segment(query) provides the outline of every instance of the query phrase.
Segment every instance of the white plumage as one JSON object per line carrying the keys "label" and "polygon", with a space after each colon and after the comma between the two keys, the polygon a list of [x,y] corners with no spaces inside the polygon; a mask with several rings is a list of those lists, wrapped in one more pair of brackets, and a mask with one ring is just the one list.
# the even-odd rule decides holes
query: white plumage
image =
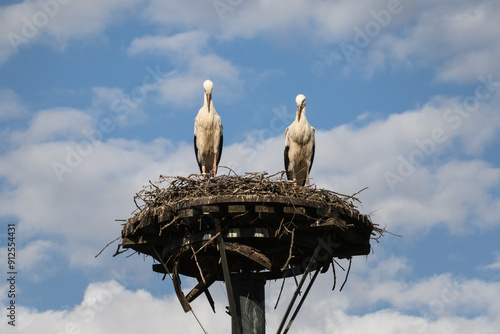
{"label": "white plumage", "polygon": [[285,131],[285,149],[284,154],[285,168],[288,180],[293,180],[295,185],[299,185],[303,186],[305,184],[310,185],[309,180],[309,174],[313,163],[315,150],[315,129],[309,123],[306,118],[305,113],[306,99],[304,95],[300,94],[296,97],[297,109],[296,119]]}
{"label": "white plumage", "polygon": [[211,173],[215,176],[217,171],[217,167],[219,163],[222,151],[223,143],[223,129],[220,117],[213,106],[212,99],[213,82],[207,79],[203,84],[204,92],[204,103],[202,107],[199,111],[195,119],[194,126],[194,147],[196,157],[201,173]]}

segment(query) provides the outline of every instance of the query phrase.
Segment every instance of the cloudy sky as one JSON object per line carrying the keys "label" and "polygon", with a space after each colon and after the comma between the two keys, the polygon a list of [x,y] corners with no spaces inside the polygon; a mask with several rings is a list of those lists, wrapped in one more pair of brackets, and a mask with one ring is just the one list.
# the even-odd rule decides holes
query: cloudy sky
{"label": "cloudy sky", "polygon": [[[368,256],[355,258],[345,290],[332,292],[333,278],[331,271],[318,279],[291,331],[300,333],[498,333],[500,306],[500,152],[500,66],[500,5],[499,1],[425,0],[248,1],[238,0],[195,1],[135,0],[4,0],[0,6],[0,296],[2,333],[203,333],[191,314],[183,313],[170,282],[151,270],[152,259],[136,255],[112,257],[116,243],[95,259],[95,255],[110,241],[121,235],[121,219],[129,218],[134,208],[133,195],[151,180],[157,180],[160,175],[187,175],[197,171],[192,145],[193,121],[203,102],[202,82],[209,77],[214,83],[213,100],[224,126],[224,150],[220,164],[238,172],[283,170],[284,129],[294,120],[296,94],[307,96],[307,118],[316,129],[316,156],[311,176],[315,185],[349,195],[363,188],[360,210],[401,237],[385,235]],[[231,320],[225,313],[225,287],[219,282],[212,287],[218,313],[214,315],[203,297],[192,304],[208,333],[229,333]],[[7,224],[16,225],[16,327],[8,326]],[[281,282],[267,283],[267,328],[275,332],[287,300],[284,296],[277,311],[273,308]],[[182,286],[188,290],[195,282],[184,277]],[[286,282],[285,291],[293,292],[293,282]],[[337,267],[338,280],[346,274]]]}

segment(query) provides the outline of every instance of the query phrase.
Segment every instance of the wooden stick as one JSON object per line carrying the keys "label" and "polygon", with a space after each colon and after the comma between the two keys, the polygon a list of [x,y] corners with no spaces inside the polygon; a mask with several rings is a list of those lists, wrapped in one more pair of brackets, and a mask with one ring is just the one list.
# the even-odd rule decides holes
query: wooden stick
{"label": "wooden stick", "polygon": [[211,243],[212,243],[213,240],[219,236],[221,232],[216,233],[212,238],[211,238],[207,241],[197,250],[193,256],[193,257],[199,252]]}
{"label": "wooden stick", "polygon": [[333,260],[333,257],[332,259],[332,266],[334,278],[334,283],[332,288],[332,292],[335,289],[336,285],[336,277],[335,264]]}
{"label": "wooden stick", "polygon": [[292,316],[283,334],[289,333],[288,332],[299,311],[312,286],[314,282],[320,271],[320,268],[318,268],[315,273],[311,279],[307,288]]}
{"label": "wooden stick", "polygon": [[279,295],[275,305],[274,308],[275,309],[277,308],[281,295],[283,290],[286,278],[285,276],[283,279],[283,280]]}
{"label": "wooden stick", "polygon": [[[95,257],[96,258],[110,245],[116,241],[121,238],[121,236],[117,238],[107,244]],[[118,249],[117,252],[118,254]]]}
{"label": "wooden stick", "polygon": [[342,290],[347,281],[351,267],[352,262],[352,258],[351,256],[349,263],[348,269],[346,275],[346,277],[339,291],[343,291]]}
{"label": "wooden stick", "polygon": [[300,282],[294,293],[294,294],[285,313],[278,329],[277,334],[280,334],[283,327],[291,310],[296,299],[300,292],[300,289],[304,283],[308,273],[309,273],[317,257],[322,246],[321,244],[318,244],[303,274]]}
{"label": "wooden stick", "polygon": [[289,262],[294,256],[292,254],[293,250],[294,236],[295,227],[292,231],[291,244],[290,243],[289,255],[287,259],[285,264],[284,265],[281,269],[281,271],[284,271],[286,267],[287,267]]}
{"label": "wooden stick", "polygon": [[194,249],[190,243],[190,247],[193,253],[193,256],[198,269],[200,274],[201,279],[204,284],[206,284],[206,282],[201,268],[198,262]]}

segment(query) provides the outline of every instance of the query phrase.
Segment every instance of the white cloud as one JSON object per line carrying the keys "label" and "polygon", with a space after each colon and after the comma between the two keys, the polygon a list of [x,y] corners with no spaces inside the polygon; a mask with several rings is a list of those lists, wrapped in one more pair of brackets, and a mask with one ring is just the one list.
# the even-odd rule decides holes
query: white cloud
{"label": "white cloud", "polygon": [[27,115],[27,108],[24,104],[19,96],[13,91],[9,89],[0,89],[0,121],[5,121],[18,119],[23,118]]}
{"label": "white cloud", "polygon": [[[496,33],[500,28],[499,22],[495,19],[500,11],[500,7],[497,2],[487,1],[472,2],[462,1],[421,2],[367,1],[319,1],[312,3],[298,0],[283,2],[256,1],[249,3],[244,3],[225,13],[225,19],[216,25],[219,34],[228,38],[251,38],[263,36],[270,37],[281,42],[285,41],[302,45],[304,40],[326,46],[331,46],[336,52],[326,60],[333,64],[342,63],[366,76],[386,67],[429,67],[435,70],[437,80],[448,82],[474,82],[479,75],[500,75],[495,61],[500,55],[500,39]],[[359,57],[357,62],[346,64],[349,59],[337,57],[344,54],[340,43],[347,43],[353,47]],[[197,19],[192,21],[190,26],[196,26]]]}
{"label": "white cloud", "polygon": [[94,121],[91,117],[80,111],[68,108],[56,108],[58,109],[45,110],[38,112],[31,121],[28,129],[24,131],[13,132],[11,138],[12,143],[20,145],[25,145],[30,142],[35,143],[40,143],[54,141],[62,139],[72,139],[76,140],[82,137],[82,130],[86,128],[92,128]]}
{"label": "white cloud", "polygon": [[230,39],[236,37],[251,38],[259,36],[267,36],[275,38],[289,40],[295,42],[303,36],[302,32],[304,28],[309,31],[309,25],[313,15],[310,14],[312,9],[308,2],[300,0],[293,0],[291,1],[264,1],[244,2],[239,6],[235,6],[233,11],[220,15],[223,19],[220,26],[220,32],[223,37]]}
{"label": "white cloud", "polygon": [[[110,123],[112,128],[128,125],[137,124],[146,118],[144,107],[158,85],[158,82],[145,70],[145,75],[139,83],[131,89],[129,93],[125,93],[122,89],[115,87],[111,88],[102,86],[92,87],[91,92],[93,93],[92,106],[87,112],[95,118],[100,120],[100,124],[105,124]],[[149,66],[147,69],[151,69]]]}
{"label": "white cloud", "polygon": [[[168,145],[166,141],[160,139],[151,144],[140,144],[134,141],[112,140],[106,141],[106,133],[99,133],[99,128],[93,127],[96,123],[92,118],[83,112],[71,109],[46,110],[37,114],[26,131],[12,134],[18,146],[2,158],[2,175],[7,177],[10,183],[19,187],[12,193],[1,195],[4,201],[13,205],[9,208],[3,206],[2,210],[4,214],[17,214],[23,222],[35,230],[41,228],[54,233],[74,230],[89,233],[88,226],[99,221],[110,219],[109,213],[99,218],[95,217],[87,221],[83,217],[80,224],[73,227],[62,222],[73,220],[74,212],[82,213],[80,199],[92,199],[92,204],[82,211],[88,211],[82,217],[94,216],[91,212],[100,207],[106,207],[110,204],[105,201],[108,192],[120,191],[123,185],[116,180],[118,175],[125,177],[136,177],[132,171],[142,165],[141,161],[152,163],[160,156]],[[61,183],[53,166],[54,161],[66,166],[60,171]],[[107,188],[104,183],[105,178],[116,185],[117,189]],[[32,203],[32,210],[23,210],[23,203]],[[61,206],[61,200],[68,202]],[[61,209],[54,211],[55,206]],[[100,189],[94,193],[94,189]]]}
{"label": "white cloud", "polygon": [[58,246],[51,242],[42,240],[37,240],[30,243],[24,248],[20,250],[20,256],[23,260],[18,266],[19,270],[24,270],[31,267],[36,263],[44,260],[48,258],[50,251],[55,249]]}
{"label": "white cloud", "polygon": [[[426,167],[417,168],[413,174],[401,184],[396,185],[399,189],[394,193],[386,193],[383,199],[378,199],[378,206],[381,210],[379,219],[389,221],[390,225],[410,231],[414,231],[427,228],[440,223],[446,224],[452,233],[459,233],[470,232],[477,228],[489,228],[498,224],[498,220],[491,215],[499,213],[498,200],[495,194],[495,190],[500,182],[500,170],[482,161],[474,161],[466,162],[452,161],[442,165],[434,171]],[[381,196],[377,193],[371,196]],[[367,191],[369,197],[371,192]],[[376,192],[381,189],[375,189]]]}
{"label": "white cloud", "polygon": [[[142,8],[138,0],[118,1],[118,0],[74,2],[58,6],[53,17],[47,14],[49,20],[25,43],[20,43],[14,49],[6,36],[10,32],[20,35],[24,25],[39,13],[46,14],[37,2],[27,1],[0,9],[0,31],[4,37],[0,42],[0,64],[5,62],[18,49],[33,40],[51,44],[62,49],[69,40],[99,35],[109,26],[121,20],[117,14],[130,13],[132,9],[139,11],[144,19],[158,25],[169,34],[180,29],[194,32],[180,33],[172,37],[147,36],[134,41],[128,52],[136,53],[142,48],[153,48],[173,51],[178,45],[183,52],[196,51],[196,45],[205,43],[208,35],[219,40],[247,39],[263,37],[274,42],[304,45],[303,41],[335,49],[333,61],[328,56],[326,61],[333,64],[344,61],[338,43],[348,43],[355,47],[362,60],[351,64],[346,68],[356,68],[366,76],[388,66],[430,67],[435,69],[437,80],[449,82],[470,82],[476,80],[478,75],[499,74],[495,61],[500,53],[499,37],[495,33],[499,28],[496,18],[500,8],[496,2],[484,1],[472,3],[464,1],[444,1],[437,3],[401,2],[397,10],[391,7],[391,1],[317,1],[313,3],[302,0],[270,2],[266,1],[236,2],[226,5],[222,11],[212,2],[193,4],[185,2],[153,0]],[[378,28],[369,37],[368,45],[356,45],[356,37],[360,31],[366,35],[369,28],[378,24]],[[182,39],[193,34],[200,40],[192,44],[182,45]],[[386,24],[380,13],[392,10]]]}
{"label": "white cloud", "polygon": [[426,6],[415,12],[414,16],[408,18],[406,29],[402,30],[393,29],[392,24],[376,37],[368,49],[368,55],[375,53],[383,54],[383,58],[378,65],[368,59],[369,67],[377,69],[387,66],[395,67],[402,66],[429,67],[434,69],[438,80],[446,82],[475,82],[478,76],[490,74],[499,75],[495,60],[500,54],[500,39],[496,33],[500,27],[498,20],[493,19],[500,13],[500,7],[497,2],[487,1],[480,1],[472,3],[464,1],[444,1]]}
{"label": "white cloud", "polygon": [[187,31],[189,32],[184,32],[171,36],[146,36],[134,39],[128,49],[129,55],[134,55],[145,52],[159,53],[171,56],[172,55],[182,58],[186,53],[190,56],[195,56],[199,54],[199,49],[204,46],[205,46],[209,37],[208,33],[201,31]]}
{"label": "white cloud", "polygon": [[204,80],[211,79],[214,83],[213,100],[216,109],[217,98],[235,99],[243,84],[240,77],[240,71],[228,61],[214,54],[210,54],[205,56],[201,56],[191,59],[187,67],[186,71],[181,71],[173,70],[166,75],[163,82],[159,88],[160,98],[163,103],[167,103],[171,102],[177,105],[189,105],[198,98],[196,105],[202,106],[203,94],[202,84]]}
{"label": "white cloud", "polygon": [[[495,60],[500,54],[500,40],[495,32],[500,28],[497,18],[500,7],[495,1],[481,1],[472,3],[465,1],[418,2],[368,1],[316,1],[312,3],[301,0],[288,1],[257,1],[228,4],[221,9],[209,3],[193,6],[165,1],[152,1],[145,12],[148,19],[161,26],[208,31],[220,40],[239,38],[249,39],[263,37],[274,42],[304,45],[304,41],[333,48],[334,52],[320,63],[329,66],[342,62],[350,69],[355,69],[367,77],[385,67],[429,67],[434,69],[438,80],[449,82],[470,82],[476,80],[478,75],[499,74]],[[356,53],[346,57],[340,43],[348,43]],[[350,64],[344,63],[357,55],[357,61]]]}
{"label": "white cloud", "polygon": [[117,22],[133,9],[141,1],[135,0],[127,0],[123,1],[117,0],[109,0],[101,1],[94,0],[85,2],[71,1],[65,6],[61,6],[60,11],[54,18],[54,22],[47,25],[47,33],[50,38],[54,38],[57,41],[64,41],[76,38],[86,37],[98,34],[102,32],[109,26]]}
{"label": "white cloud", "polygon": [[[70,238],[82,241],[95,239],[95,231],[99,231],[101,242],[117,229],[113,219],[124,218],[131,210],[131,195],[150,178],[156,178],[160,173],[151,174],[151,171],[161,169],[160,164],[169,148],[168,142],[160,140],[147,144],[117,140],[110,140],[106,142],[92,142],[87,141],[75,142],[66,141],[22,147],[2,159],[2,173],[17,188],[11,192],[2,194],[2,200],[5,204],[1,212],[5,215],[16,215],[20,220],[26,234],[42,231],[56,234],[61,233]],[[24,210],[24,203],[30,203],[30,210]],[[70,220],[74,224],[67,224]]]}
{"label": "white cloud", "polygon": [[91,90],[94,95],[92,101],[92,108],[96,108],[105,107],[109,108],[113,103],[117,99],[123,98],[125,94],[121,89],[116,87],[112,88],[100,86],[92,87]]}
{"label": "white cloud", "polygon": [[[228,99],[235,99],[243,84],[240,75],[240,70],[229,61],[213,53],[208,46],[208,36],[205,32],[197,31],[192,31],[169,36],[147,36],[133,40],[127,52],[132,55],[148,52],[153,52],[165,56],[175,65],[175,69],[168,72],[162,73],[162,78],[158,82],[160,86],[156,89],[159,93],[159,99],[161,103],[173,103],[174,105],[191,107],[202,103],[203,92],[202,87],[203,81],[207,79],[214,81],[214,102],[218,96]],[[195,105],[196,97],[200,98]]]}
{"label": "white cloud", "polygon": [[110,25],[118,21],[122,13],[128,11],[138,4],[139,0],[128,0],[124,1],[114,0],[97,1],[93,0],[84,2],[78,1],[49,0],[43,1],[25,0],[21,3],[0,7],[0,64],[4,63],[12,56],[31,43],[36,42],[47,43],[59,49],[63,49],[68,41],[99,35]]}
{"label": "white cloud", "polygon": [[152,0],[144,12],[144,18],[164,26],[170,26],[175,28],[200,29],[204,30],[208,28],[212,28],[217,26],[219,22],[216,12],[211,2],[199,2],[194,5],[189,3],[172,0],[162,1]]}
{"label": "white cloud", "polygon": [[[192,6],[187,3],[180,3],[173,1],[162,1],[154,0],[145,12],[147,18],[162,26],[209,31],[215,36],[222,39],[243,38],[251,38],[263,36],[293,43],[299,43],[306,39],[318,42],[334,42],[342,40],[352,34],[356,25],[361,25],[371,18],[370,10],[379,10],[387,8],[388,2],[384,0],[370,1],[366,0],[354,2],[345,0],[331,1],[316,1],[312,3],[304,0],[278,1],[226,2],[218,2],[202,3]],[[411,4],[407,7],[416,7]]]}
{"label": "white cloud", "polygon": [[[316,27],[319,31],[320,36],[326,41],[335,42],[349,40],[355,33],[357,28],[364,30],[367,22],[374,20],[371,11],[378,12],[383,11],[387,12],[389,1],[379,0],[381,1],[359,1],[355,2],[342,0],[333,2],[329,1],[325,1],[318,4],[312,8],[312,16],[311,20],[314,22],[310,27]],[[404,5],[401,4],[396,10],[397,14],[388,14],[388,24],[394,24],[395,18],[399,15]],[[409,4],[409,7],[413,5]]]}
{"label": "white cloud", "polygon": [[498,253],[495,253],[495,262],[491,263],[491,264],[479,267],[480,269],[489,270],[500,270],[500,252],[496,252]]}
{"label": "white cloud", "polygon": [[16,259],[22,259],[22,261],[16,261],[16,269],[24,274],[26,282],[39,282],[49,277],[53,276],[56,271],[55,259],[54,255],[63,251],[63,249],[56,242],[38,239],[28,243],[27,242],[17,243],[17,248]]}
{"label": "white cloud", "polygon": [[[32,18],[37,9],[35,3],[31,1],[27,1],[22,3],[8,6],[0,8],[0,64],[3,64],[9,57],[18,52],[19,46],[25,44],[24,41],[28,39],[22,35],[28,36],[36,35],[35,30],[28,27],[30,18]],[[26,32],[23,35],[22,31]],[[23,25],[25,26],[23,31]]]}
{"label": "white cloud", "polygon": [[[317,41],[337,41],[352,32],[355,25],[370,17],[370,10],[387,6],[384,0],[355,2],[349,1],[316,1],[312,3],[304,0],[282,1],[260,1],[227,3],[223,2],[215,2],[200,3],[195,6],[185,3],[180,3],[173,1],[161,1],[153,0],[145,12],[147,18],[162,26],[209,31],[215,36],[222,39],[243,38],[253,38],[259,36],[273,37],[281,41],[285,40],[295,43],[307,38]],[[223,4],[217,7],[217,3]]]}

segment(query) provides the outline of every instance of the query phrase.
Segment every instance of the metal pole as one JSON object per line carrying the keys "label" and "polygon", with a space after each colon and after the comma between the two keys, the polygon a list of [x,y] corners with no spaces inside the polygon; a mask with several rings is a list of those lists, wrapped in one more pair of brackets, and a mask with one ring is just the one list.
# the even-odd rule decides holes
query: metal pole
{"label": "metal pole", "polygon": [[[239,325],[240,334],[265,334],[265,285],[266,279],[264,276],[257,274],[252,274],[248,275],[244,274],[232,275],[232,280],[233,294],[235,298],[237,314]],[[232,334],[237,333],[237,332],[233,322]]]}
{"label": "metal pole", "polygon": [[218,233],[219,249],[221,257],[221,264],[228,297],[228,300],[233,330],[233,334],[241,334],[239,328],[240,328],[239,321],[236,308],[235,301],[233,294],[232,284],[225,250],[224,241],[222,236],[220,222],[218,218],[214,218],[215,228],[216,226],[216,232]]}

